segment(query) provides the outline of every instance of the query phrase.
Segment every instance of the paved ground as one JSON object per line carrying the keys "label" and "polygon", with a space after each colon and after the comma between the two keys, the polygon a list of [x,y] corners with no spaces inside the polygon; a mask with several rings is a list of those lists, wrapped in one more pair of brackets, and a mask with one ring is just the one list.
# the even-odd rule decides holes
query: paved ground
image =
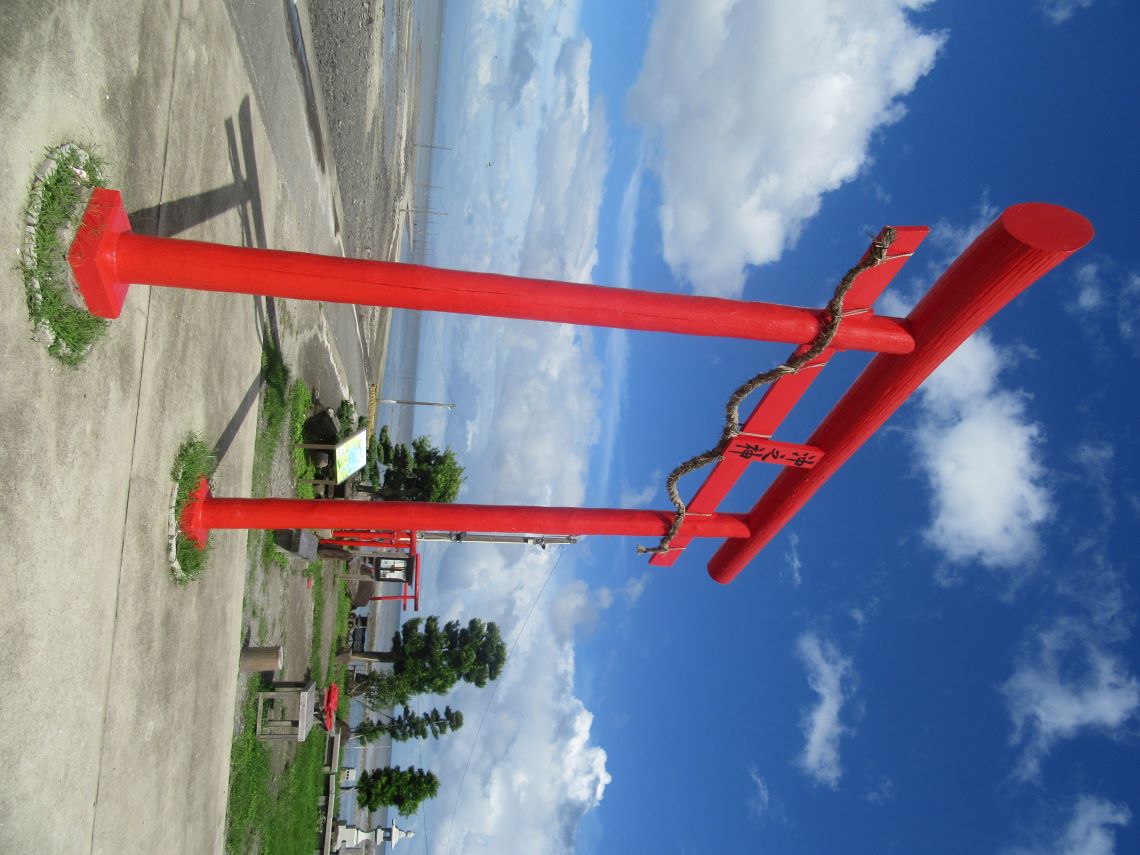
{"label": "paved ground", "polygon": [[[0,722],[0,851],[122,853],[154,849],[197,854],[222,850],[246,550],[243,533],[217,536],[205,579],[184,589],[173,586],[165,565],[169,467],[180,440],[193,429],[224,451],[216,482],[220,495],[248,495],[262,327],[254,299],[135,287],[109,334],[80,370],[63,369],[31,338],[20,279],[11,264],[0,265],[0,353],[6,381],[0,385],[0,467],[8,476],[0,514],[0,548],[5,556],[4,612],[0,619]],[[113,2],[7,0],[0,36],[0,121],[7,142],[0,153],[0,223],[7,224],[12,255],[29,177],[48,145],[71,139],[99,144],[139,231],[321,252],[338,252],[334,170],[320,168],[312,122],[289,113],[305,102],[299,77],[274,78],[280,90],[261,100],[257,75],[249,75],[242,23],[221,0],[121,0]],[[266,9],[268,33],[288,33],[279,2]]]}

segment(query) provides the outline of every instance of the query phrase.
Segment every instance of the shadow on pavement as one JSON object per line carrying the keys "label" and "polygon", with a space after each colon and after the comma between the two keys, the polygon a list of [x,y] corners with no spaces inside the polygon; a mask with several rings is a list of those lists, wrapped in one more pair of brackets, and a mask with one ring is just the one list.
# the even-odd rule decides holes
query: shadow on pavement
{"label": "shadow on pavement", "polygon": [[255,408],[263,380],[263,376],[260,372],[254,379],[214,446],[214,455],[219,464],[222,461],[240,430],[249,412]]}
{"label": "shadow on pavement", "polygon": [[[253,132],[250,97],[246,95],[239,106],[235,120],[231,116],[224,121],[229,163],[233,181],[223,186],[134,211],[128,215],[133,229],[141,233],[172,237],[235,209],[239,218],[243,245],[248,247],[267,248]],[[219,463],[225,457],[250,411],[255,408],[263,378],[259,373],[254,379],[214,446],[214,452]],[[254,298],[258,322],[256,332],[260,341],[263,329],[268,330],[276,347],[280,349],[280,339],[275,308],[272,300],[266,301],[258,296]]]}
{"label": "shadow on pavement", "polygon": [[238,211],[243,245],[267,248],[253,136],[250,100],[247,95],[242,101],[237,112],[237,129],[232,118],[225,119],[228,155],[234,182],[217,188],[133,211],[129,216],[133,229],[141,233],[169,237],[179,234],[233,209]]}

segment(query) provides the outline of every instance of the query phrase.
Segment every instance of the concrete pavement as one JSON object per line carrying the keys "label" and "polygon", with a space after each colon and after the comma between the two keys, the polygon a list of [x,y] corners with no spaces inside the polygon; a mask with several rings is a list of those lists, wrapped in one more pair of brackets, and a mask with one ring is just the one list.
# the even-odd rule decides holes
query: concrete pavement
{"label": "concrete pavement", "polygon": [[[221,0],[122,0],[113,4],[8,0],[0,36],[0,120],[7,142],[0,154],[0,222],[7,223],[12,263],[0,266],[1,466],[7,477],[0,509],[0,552],[4,557],[0,623],[0,769],[0,851],[122,853],[154,848],[195,854],[222,851],[246,550],[243,532],[218,535],[203,579],[182,589],[173,585],[165,562],[171,463],[180,441],[192,430],[226,449],[216,479],[219,494],[248,496],[260,358],[260,327],[253,298],[134,287],[122,315],[78,371],[61,367],[31,335],[15,254],[28,181],[47,145],[69,140],[97,145],[140,230],[231,243],[261,243],[318,252],[336,252],[334,204],[328,173],[278,161],[276,150],[303,151],[304,139],[270,142],[266,113],[289,107],[256,101],[232,22]],[[304,120],[291,133],[309,134]]]}

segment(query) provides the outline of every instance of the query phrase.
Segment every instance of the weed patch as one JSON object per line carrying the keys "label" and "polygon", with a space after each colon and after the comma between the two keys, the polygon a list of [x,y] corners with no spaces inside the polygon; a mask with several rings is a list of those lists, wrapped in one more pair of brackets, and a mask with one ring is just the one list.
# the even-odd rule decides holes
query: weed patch
{"label": "weed patch", "polygon": [[305,480],[315,477],[315,467],[309,460],[304,450],[298,447],[304,440],[304,427],[313,407],[313,395],[308,386],[301,380],[297,380],[289,389],[288,402],[291,430],[290,434],[291,442],[290,450],[292,469],[295,485],[295,493],[298,498],[310,499],[314,497],[313,486]]}
{"label": "weed patch", "polygon": [[74,305],[71,298],[70,269],[66,257],[72,237],[83,215],[90,189],[105,186],[103,161],[84,147],[70,143],[47,150],[45,161],[32,181],[26,208],[26,223],[29,228],[21,260],[29,316],[37,336],[46,342],[50,354],[71,367],[79,364],[99,337],[105,333],[108,322]]}
{"label": "weed patch", "polygon": [[290,376],[279,350],[274,345],[271,337],[267,331],[263,337],[264,342],[261,359],[264,382],[260,418],[262,427],[255,441],[254,460],[252,478],[252,495],[259,498],[267,496],[270,471],[274,457],[281,443],[287,408],[287,394]]}
{"label": "weed patch", "polygon": [[197,435],[189,434],[178,450],[171,472],[171,476],[176,485],[172,522],[170,563],[174,580],[179,584],[185,584],[199,577],[207,561],[208,549],[201,549],[183,534],[179,524],[184,509],[190,498],[190,494],[198,485],[203,477],[209,480],[217,466],[213,450]]}

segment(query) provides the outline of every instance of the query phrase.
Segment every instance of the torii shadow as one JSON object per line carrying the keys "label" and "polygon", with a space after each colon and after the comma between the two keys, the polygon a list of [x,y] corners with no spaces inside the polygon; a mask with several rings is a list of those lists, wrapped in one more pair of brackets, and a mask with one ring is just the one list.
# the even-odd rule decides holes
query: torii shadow
{"label": "torii shadow", "polygon": [[[254,142],[250,97],[246,95],[240,104],[235,119],[231,116],[224,121],[228,158],[233,181],[220,187],[132,211],[129,216],[133,231],[170,238],[232,210],[236,210],[240,225],[242,246],[266,249],[267,245]],[[263,380],[260,372],[253,380],[214,446],[214,453],[219,462],[224,458],[250,411],[255,407]],[[280,334],[274,302],[255,295],[256,331],[259,338],[267,331],[275,348],[280,352]]]}

